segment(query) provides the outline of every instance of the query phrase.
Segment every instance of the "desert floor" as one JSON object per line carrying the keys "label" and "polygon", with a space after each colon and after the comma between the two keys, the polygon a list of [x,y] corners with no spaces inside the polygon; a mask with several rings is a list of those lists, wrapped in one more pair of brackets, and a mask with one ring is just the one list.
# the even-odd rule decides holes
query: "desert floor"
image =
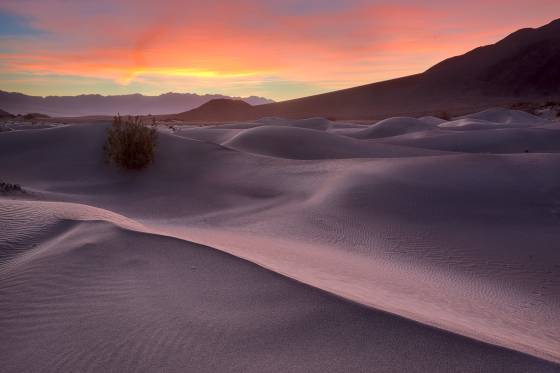
{"label": "desert floor", "polygon": [[255,122],[196,127],[160,128],[155,162],[143,171],[123,171],[104,161],[102,149],[109,122],[52,125],[15,124],[0,134],[0,181],[20,184],[25,190],[0,194],[0,371],[13,372],[560,372],[560,123],[517,111],[493,109],[448,121],[435,118],[392,118],[368,125],[334,122],[319,118],[300,120],[266,118]]}

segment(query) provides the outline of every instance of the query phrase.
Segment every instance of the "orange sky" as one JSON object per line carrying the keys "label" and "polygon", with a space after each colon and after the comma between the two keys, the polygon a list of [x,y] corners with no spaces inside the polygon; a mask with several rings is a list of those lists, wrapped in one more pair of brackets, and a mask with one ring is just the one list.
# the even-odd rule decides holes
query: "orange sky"
{"label": "orange sky", "polygon": [[560,17],[560,0],[511,1],[499,0],[456,2],[438,0],[412,1],[313,0],[301,1],[280,0],[196,1],[161,0],[157,1],[108,0],[94,1],[34,0],[2,0],[0,9],[0,89],[38,95],[54,95],[89,93],[114,94],[131,93],[158,94],[166,92],[220,93],[239,96],[258,95],[278,100],[292,98],[418,73],[444,58],[465,52],[477,46],[494,42],[519,28],[539,26]]}

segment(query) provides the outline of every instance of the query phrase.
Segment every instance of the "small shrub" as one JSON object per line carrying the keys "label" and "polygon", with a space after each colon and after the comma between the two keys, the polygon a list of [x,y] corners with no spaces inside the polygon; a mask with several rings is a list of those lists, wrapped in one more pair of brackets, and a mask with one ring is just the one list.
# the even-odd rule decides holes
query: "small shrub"
{"label": "small shrub", "polygon": [[51,118],[48,115],[39,113],[28,113],[23,116],[23,119],[26,120],[45,119]]}
{"label": "small shrub", "polygon": [[449,121],[452,119],[451,115],[446,111],[440,111],[436,116],[444,120]]}
{"label": "small shrub", "polygon": [[144,124],[140,117],[131,117],[123,118],[118,114],[113,120],[111,128],[109,128],[106,142],[104,147],[105,155],[109,161],[125,169],[140,169],[145,167],[152,162],[154,158],[157,139],[157,134],[154,123],[150,126]]}
{"label": "small shrub", "polygon": [[13,193],[23,193],[24,191],[22,187],[18,184],[14,184],[0,181],[0,193],[4,194]]}

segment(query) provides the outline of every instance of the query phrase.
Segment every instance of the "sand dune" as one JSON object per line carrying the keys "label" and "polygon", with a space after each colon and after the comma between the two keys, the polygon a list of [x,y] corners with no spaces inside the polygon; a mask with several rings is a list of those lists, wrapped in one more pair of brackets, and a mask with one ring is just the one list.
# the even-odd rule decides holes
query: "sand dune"
{"label": "sand dune", "polygon": [[333,126],[333,122],[330,121],[324,118],[311,118],[295,120],[291,120],[283,118],[278,118],[271,117],[267,118],[263,118],[256,121],[256,123],[272,125],[281,126],[279,125],[318,130],[327,130]]}
{"label": "sand dune", "polygon": [[371,139],[395,136],[407,133],[421,131],[430,129],[434,126],[426,120],[422,120],[414,118],[400,117],[392,118],[384,120],[372,125],[367,129],[354,133],[353,137],[364,139]]}
{"label": "sand dune", "polygon": [[297,126],[292,127],[268,125],[245,130],[222,144],[223,146],[240,151],[256,154],[261,154],[283,158],[298,159],[326,159],[372,157],[395,157],[436,154],[424,150],[410,149],[383,144],[377,144],[362,142],[346,137]]}
{"label": "sand dune", "polygon": [[[556,153],[560,152],[560,131],[557,129],[527,128],[494,129],[484,130],[480,130],[472,132],[450,133],[422,133],[421,136],[401,137],[397,139],[388,140],[389,143],[409,146],[429,149],[459,152],[480,153],[520,153],[524,152],[541,153]],[[471,126],[466,128],[473,129]]]}
{"label": "sand dune", "polygon": [[443,129],[450,130],[456,129],[461,131],[470,130],[498,129],[511,128],[525,128],[535,126],[527,122],[506,123],[502,123],[479,119],[473,118],[461,118],[454,120],[438,124],[438,127]]}
{"label": "sand dune", "polygon": [[504,124],[520,123],[521,124],[529,124],[534,125],[540,123],[545,122],[545,120],[539,117],[523,111],[515,110],[510,110],[502,108],[492,108],[476,113],[463,116],[463,118],[468,118],[477,119],[490,122],[494,122]]}
{"label": "sand dune", "polygon": [[[14,203],[1,201],[2,221],[23,208],[27,208],[29,226],[56,228],[44,236],[41,243],[3,265],[1,272],[0,304],[3,347],[9,345],[10,355],[2,353],[3,371],[192,371],[203,372],[226,371],[260,372],[265,371],[359,371],[374,364],[376,371],[399,372],[404,367],[398,356],[407,355],[405,366],[411,371],[525,371],[529,370],[554,371],[554,366],[513,352],[479,343],[341,300],[209,248],[173,238],[126,229],[118,217],[110,213],[100,216],[98,211],[82,206],[83,215],[74,215],[74,207],[58,204],[49,207],[38,203]],[[446,347],[433,351],[434,344]]]}
{"label": "sand dune", "polygon": [[209,142],[219,144],[226,142],[240,133],[244,129],[219,128],[223,126],[217,126],[215,127],[202,127],[182,129],[177,130],[174,132],[176,135],[197,140]]}
{"label": "sand dune", "polygon": [[459,119],[492,123],[501,129],[448,129],[432,118],[413,120],[418,130],[409,130],[398,117],[383,122],[393,136],[358,138],[351,135],[374,128],[315,119],[293,122],[278,118],[206,128],[182,128],[173,133],[161,133],[155,163],[142,172],[123,172],[105,163],[101,152],[107,124],[79,124],[47,129],[10,131],[0,134],[1,179],[22,184],[28,194],[0,196],[0,345],[4,371],[245,371],[515,372],[559,372],[560,255],[554,243],[560,241],[560,183],[557,123],[519,119],[518,113],[501,112],[499,118],[482,114]]}
{"label": "sand dune", "polygon": [[438,117],[432,116],[425,116],[418,118],[418,119],[428,124],[435,126],[439,125],[446,122],[448,121],[446,120]]}

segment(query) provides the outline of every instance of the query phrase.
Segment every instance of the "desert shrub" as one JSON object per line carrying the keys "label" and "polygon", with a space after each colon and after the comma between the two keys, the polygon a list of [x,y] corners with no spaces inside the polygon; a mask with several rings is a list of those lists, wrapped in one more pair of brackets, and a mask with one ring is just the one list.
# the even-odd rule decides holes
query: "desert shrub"
{"label": "desert shrub", "polygon": [[47,119],[51,117],[47,115],[39,113],[28,113],[23,116],[23,119],[26,120],[43,119]]}
{"label": "desert shrub", "polygon": [[130,169],[140,169],[145,167],[152,162],[154,158],[157,139],[157,133],[154,124],[150,125],[146,125],[140,117],[130,117],[124,118],[118,115],[113,120],[112,126],[109,128],[106,142],[104,147],[105,155],[109,161],[123,168]]}
{"label": "desert shrub", "polygon": [[18,192],[23,193],[24,191],[20,185],[18,184],[9,183],[1,181],[0,182],[0,193],[4,194]]}
{"label": "desert shrub", "polygon": [[452,119],[451,115],[446,111],[440,111],[440,112],[436,114],[436,116],[444,120],[449,121]]}

